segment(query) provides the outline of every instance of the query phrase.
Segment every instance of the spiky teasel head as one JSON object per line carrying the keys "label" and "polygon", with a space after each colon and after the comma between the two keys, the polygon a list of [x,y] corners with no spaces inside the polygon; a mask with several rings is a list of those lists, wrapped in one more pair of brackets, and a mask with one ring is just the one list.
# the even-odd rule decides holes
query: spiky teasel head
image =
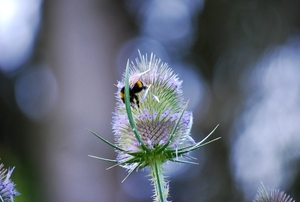
{"label": "spiky teasel head", "polygon": [[[116,144],[118,148],[116,150],[118,154],[117,160],[120,165],[127,168],[131,171],[140,168],[146,167],[154,160],[163,163],[168,160],[181,162],[178,157],[185,156],[191,151],[197,149],[202,146],[202,142],[196,143],[190,135],[191,128],[193,120],[192,112],[186,111],[187,102],[184,101],[181,88],[182,81],[173,72],[166,63],[162,63],[160,59],[156,59],[152,53],[149,58],[140,54],[140,58],[134,63],[127,63],[127,70],[123,77],[123,80],[118,82],[117,100],[117,104],[112,123]],[[136,94],[134,88],[136,82],[141,82],[145,88]],[[126,95],[126,85],[128,86],[128,90]],[[126,105],[126,97],[128,100],[128,105]]]}
{"label": "spiky teasel head", "polygon": [[10,178],[14,169],[14,168],[8,170],[3,168],[4,164],[0,164],[0,201],[3,202],[13,202],[15,196],[19,195],[19,192],[15,189],[15,185],[11,180]]}
{"label": "spiky teasel head", "polygon": [[150,55],[150,59],[140,54],[140,58],[134,63],[127,63],[126,70],[122,80],[117,83],[118,90],[116,94],[117,103],[113,118],[112,125],[116,143],[112,143],[90,130],[90,132],[107,144],[114,148],[117,152],[117,156],[116,160],[89,155],[97,159],[117,163],[113,166],[121,166],[126,168],[130,171],[123,181],[136,170],[145,167],[149,167],[150,171],[151,180],[154,187],[154,201],[165,202],[167,201],[169,186],[163,175],[163,163],[169,161],[193,164],[198,164],[190,160],[194,159],[188,155],[191,151],[195,150],[218,139],[216,138],[210,141],[206,141],[217,127],[201,141],[196,143],[190,135],[191,128],[193,120],[192,113],[186,110],[187,104],[183,99],[181,87],[182,82],[178,78],[168,66],[167,64],[163,63],[152,54]]}

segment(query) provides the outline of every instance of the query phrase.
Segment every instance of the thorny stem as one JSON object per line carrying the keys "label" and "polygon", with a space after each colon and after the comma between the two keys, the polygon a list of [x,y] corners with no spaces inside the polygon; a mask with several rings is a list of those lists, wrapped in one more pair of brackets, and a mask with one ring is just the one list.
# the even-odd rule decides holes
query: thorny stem
{"label": "thorny stem", "polygon": [[163,173],[162,162],[157,161],[159,160],[154,160],[149,166],[151,171],[150,176],[151,174],[153,184],[154,186],[154,193],[155,193],[154,197],[154,201],[157,202],[167,202],[168,190],[168,186],[167,188],[166,183],[164,180]]}

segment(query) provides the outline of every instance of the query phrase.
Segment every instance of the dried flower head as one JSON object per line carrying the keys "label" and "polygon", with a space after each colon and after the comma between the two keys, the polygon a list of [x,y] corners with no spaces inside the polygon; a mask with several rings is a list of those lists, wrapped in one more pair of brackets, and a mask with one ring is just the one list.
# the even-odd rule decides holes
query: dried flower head
{"label": "dried flower head", "polygon": [[4,164],[0,164],[0,198],[1,202],[13,202],[14,200],[14,196],[20,195],[19,194],[19,192],[15,189],[15,185],[11,180],[10,178],[14,168],[8,170],[3,168]]}
{"label": "dried flower head", "polygon": [[263,184],[258,188],[257,194],[253,202],[296,202],[290,196],[283,192],[279,190],[266,188]]}

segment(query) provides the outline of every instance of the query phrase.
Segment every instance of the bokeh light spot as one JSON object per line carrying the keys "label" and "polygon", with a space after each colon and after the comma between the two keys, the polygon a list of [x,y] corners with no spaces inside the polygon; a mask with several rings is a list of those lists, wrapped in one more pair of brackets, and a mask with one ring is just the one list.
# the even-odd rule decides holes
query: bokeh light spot
{"label": "bokeh light spot", "polygon": [[0,65],[0,69],[4,72],[10,72],[20,67],[28,58],[32,52],[36,34],[38,30],[41,16],[40,14],[41,0],[29,0],[25,1],[19,0],[0,0]]}
{"label": "bokeh light spot", "polygon": [[292,37],[283,45],[267,51],[258,63],[254,66],[252,74],[245,74],[244,85],[245,92],[249,93],[247,97],[244,111],[236,118],[233,129],[233,141],[232,150],[233,172],[237,182],[241,187],[247,200],[251,199],[255,193],[261,181],[267,186],[273,187],[286,186],[292,181],[297,172],[297,168],[286,164],[300,157],[300,124],[299,126],[300,118],[300,81],[299,77],[300,73],[300,60],[299,56],[300,44],[300,36]]}
{"label": "bokeh light spot", "polygon": [[45,115],[52,109],[56,102],[58,97],[58,85],[56,79],[54,75],[50,69],[46,67],[42,67],[38,69],[32,69],[21,75],[17,80],[15,86],[15,93],[16,101],[19,107],[24,114],[29,118],[33,120],[37,120],[41,118]]}

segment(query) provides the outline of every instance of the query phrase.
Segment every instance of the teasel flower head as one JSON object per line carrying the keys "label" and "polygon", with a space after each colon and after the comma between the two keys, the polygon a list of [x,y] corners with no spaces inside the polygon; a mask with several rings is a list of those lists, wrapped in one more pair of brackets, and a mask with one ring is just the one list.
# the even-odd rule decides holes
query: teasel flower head
{"label": "teasel flower head", "polygon": [[[136,59],[136,64],[132,63],[129,68],[129,85],[130,89],[138,80],[148,89],[136,94],[140,101],[139,108],[136,103],[131,103],[131,109],[134,121],[141,138],[141,143],[136,137],[128,119],[126,106],[120,98],[119,93],[125,85],[125,74],[122,81],[118,82],[117,100],[116,110],[113,117],[113,129],[117,145],[127,152],[119,151],[117,159],[121,162],[131,158],[131,153],[151,153],[156,152],[156,155],[160,154],[159,158],[163,161],[177,157],[170,151],[175,151],[181,148],[194,145],[195,141],[191,138],[190,133],[193,120],[192,113],[184,110],[185,106],[182,94],[181,83],[182,83],[169,67],[165,64],[161,64],[160,60],[155,59],[152,54],[149,61],[142,55],[140,61]],[[140,167],[146,167],[152,159],[142,155],[140,158],[144,158],[142,162],[138,162]],[[176,130],[171,134],[179,118],[181,117]],[[162,150],[161,148],[170,140],[167,147]],[[133,164],[128,164],[130,169]]]}
{"label": "teasel flower head", "polygon": [[19,195],[19,192],[15,189],[15,185],[11,180],[10,178],[14,169],[15,168],[9,169],[5,169],[3,164],[0,164],[0,201],[3,202],[13,202],[15,196]]}
{"label": "teasel flower head", "polygon": [[127,63],[126,70],[122,80],[117,83],[116,106],[112,121],[112,126],[116,144],[111,143],[92,131],[93,134],[106,143],[115,148],[117,155],[116,160],[112,160],[94,156],[90,156],[95,158],[116,163],[113,167],[117,165],[128,169],[129,173],[123,181],[134,171],[146,167],[150,168],[150,173],[155,190],[154,197],[155,201],[161,201],[165,202],[168,195],[169,184],[164,180],[162,166],[166,161],[170,161],[182,163],[196,164],[188,153],[220,138],[214,139],[210,141],[206,141],[216,128],[207,136],[201,141],[196,143],[190,134],[193,121],[193,117],[192,112],[186,110],[188,102],[184,100],[181,87],[182,82],[167,64],[163,63],[152,54],[148,60],[147,55],[141,55],[139,52],[140,56],[135,62]]}
{"label": "teasel flower head", "polygon": [[291,197],[282,191],[274,189],[271,189],[267,188],[262,184],[259,188],[256,195],[254,200],[252,201],[255,202],[296,202]]}

